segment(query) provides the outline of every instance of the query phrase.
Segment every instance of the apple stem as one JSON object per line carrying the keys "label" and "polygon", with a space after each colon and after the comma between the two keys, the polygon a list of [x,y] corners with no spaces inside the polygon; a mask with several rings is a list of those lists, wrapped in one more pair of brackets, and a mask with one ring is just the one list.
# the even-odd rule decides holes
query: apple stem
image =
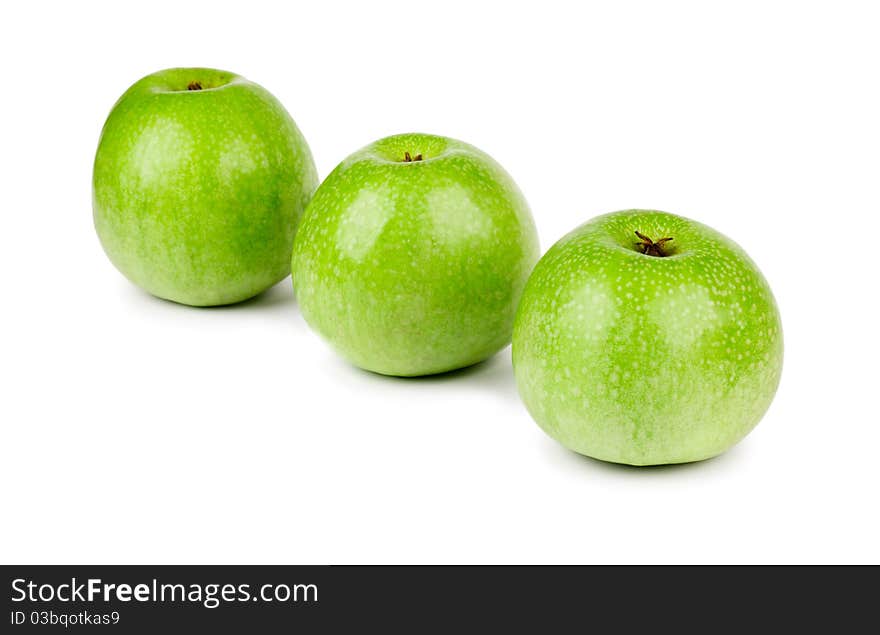
{"label": "apple stem", "polygon": [[202,90],[203,88],[202,84],[198,81],[192,81],[188,84],[187,88],[189,91],[193,91]]}
{"label": "apple stem", "polygon": [[663,245],[668,242],[674,239],[671,237],[665,237],[655,241],[638,231],[635,231],[636,236],[641,240],[636,243],[636,247],[640,249],[642,254],[658,257],[664,257],[668,255],[663,252]]}
{"label": "apple stem", "polygon": [[405,151],[404,156],[404,162],[423,161],[423,155],[420,153],[414,156],[416,157],[411,156],[410,152]]}

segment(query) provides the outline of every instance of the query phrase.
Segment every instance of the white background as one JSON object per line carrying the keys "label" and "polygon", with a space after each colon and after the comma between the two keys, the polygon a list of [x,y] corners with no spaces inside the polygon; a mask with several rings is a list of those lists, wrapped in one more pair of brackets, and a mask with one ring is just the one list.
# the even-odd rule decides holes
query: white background
{"label": "white background", "polygon": [[[288,4],[249,2],[29,3],[0,9],[2,229],[2,399],[0,403],[0,561],[11,563],[529,563],[880,562],[878,507],[880,427],[877,275],[880,271],[880,101],[878,17],[869,2],[593,3],[373,2]],[[657,208],[696,218],[735,238],[761,266],[778,298],[785,328],[786,358],[781,387],[766,418],[744,442],[719,459],[687,466],[640,469],[605,464],[571,454],[543,435],[517,398],[508,350],[471,370],[432,379],[395,380],[357,371],[335,356],[302,322],[288,279],[254,301],[230,308],[193,309],[150,298],[127,282],[108,262],[91,227],[91,164],[102,123],[117,97],[139,77],[164,67],[193,65],[231,69],[267,87],[287,106],[309,141],[322,177],[350,152],[385,134],[418,130],[462,138],[489,152],[513,174],[532,205],[544,250],[570,229],[598,213],[633,207]]]}

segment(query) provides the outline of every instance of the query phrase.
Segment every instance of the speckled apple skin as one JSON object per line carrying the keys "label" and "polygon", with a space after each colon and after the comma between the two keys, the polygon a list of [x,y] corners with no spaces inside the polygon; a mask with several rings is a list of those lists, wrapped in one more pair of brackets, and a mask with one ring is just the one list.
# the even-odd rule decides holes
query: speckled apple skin
{"label": "speckled apple skin", "polygon": [[[408,134],[385,138],[351,155],[322,183],[306,211],[293,249],[293,281],[300,308],[307,322],[341,354],[360,368],[388,375],[409,376],[432,374],[464,367],[488,358],[510,342],[515,310],[527,278],[539,255],[537,233],[527,202],[509,175],[491,157],[463,142],[431,135]],[[406,152],[424,157],[421,161],[404,162]]]}
{"label": "speckled apple skin", "polygon": [[[233,73],[211,69],[183,68],[161,71],[137,81],[117,102],[104,125],[95,159],[93,177],[93,211],[95,227],[109,259],[127,278],[153,295],[185,304],[200,306],[230,304],[250,298],[289,275],[292,244],[298,222],[317,185],[317,173],[307,143],[284,107],[267,90]],[[187,90],[194,80],[203,85],[203,90]]]}
{"label": "speckled apple skin", "polygon": [[[603,215],[582,225],[556,243],[538,263],[529,280],[517,313],[513,338],[513,361],[518,389],[530,413],[545,432],[570,450],[601,460],[636,465],[692,462],[719,455],[739,441],[759,422],[773,399],[782,372],[783,338],[779,313],[771,290],[757,267],[737,244],[709,227],[685,218],[657,211],[632,210]],[[671,235],[667,257],[648,256],[636,249],[636,230],[655,240]]]}

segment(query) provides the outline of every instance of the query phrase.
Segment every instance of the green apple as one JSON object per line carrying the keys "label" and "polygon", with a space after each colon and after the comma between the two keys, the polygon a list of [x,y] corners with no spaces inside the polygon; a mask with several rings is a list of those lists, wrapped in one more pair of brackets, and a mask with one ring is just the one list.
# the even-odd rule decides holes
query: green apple
{"label": "green apple", "polygon": [[459,140],[423,134],[404,134],[381,139],[346,158],[319,187],[304,216],[293,250],[293,281],[301,311],[307,322],[347,359],[361,368],[388,375],[411,376],[438,373],[464,367],[488,358],[510,342],[515,311],[525,282],[539,255],[537,233],[528,205],[511,177],[490,156]]}
{"label": "green apple", "polygon": [[659,211],[631,210],[604,215],[582,225],[556,243],[539,262],[529,280],[517,313],[513,338],[513,361],[518,389],[529,411],[545,432],[570,450],[605,461],[642,465],[699,461],[722,453],[743,438],[756,425],[770,405],[780,378],[783,355],[783,337],[777,305],[765,278],[741,248],[727,237],[695,221]]}
{"label": "green apple", "polygon": [[103,127],[95,159],[93,177],[93,207],[95,227],[109,259],[130,280],[153,295],[192,306],[220,305],[242,301],[259,293],[289,275],[292,244],[298,222],[317,185],[317,172],[307,143],[284,107],[267,90],[233,73],[205,68],[178,68],[157,72],[138,81],[118,100]]}

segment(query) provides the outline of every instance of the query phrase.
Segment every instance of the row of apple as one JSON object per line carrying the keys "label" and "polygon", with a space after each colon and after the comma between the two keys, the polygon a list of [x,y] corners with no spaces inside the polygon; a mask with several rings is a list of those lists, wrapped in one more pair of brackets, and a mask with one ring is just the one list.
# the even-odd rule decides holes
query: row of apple
{"label": "row of apple", "polygon": [[513,341],[513,365],[519,391],[531,415],[547,433],[568,448],[597,459],[639,465],[696,461],[720,454],[744,437],[760,420],[774,396],[781,372],[783,347],[779,313],[766,279],[736,243],[701,223],[659,211],[629,210],[594,218],[560,240],[540,259],[537,231],[529,206],[511,177],[490,156],[459,140],[424,134],[402,134],[382,139],[348,156],[320,185],[309,147],[288,112],[268,91],[238,75],[211,69],[168,69],[140,79],[118,100],[104,125],[93,168],[94,224],[109,259],[129,280],[158,297],[193,306],[229,304],[251,298],[291,274],[301,312],[310,326],[352,363],[380,374],[410,376],[447,372],[483,361]]}

